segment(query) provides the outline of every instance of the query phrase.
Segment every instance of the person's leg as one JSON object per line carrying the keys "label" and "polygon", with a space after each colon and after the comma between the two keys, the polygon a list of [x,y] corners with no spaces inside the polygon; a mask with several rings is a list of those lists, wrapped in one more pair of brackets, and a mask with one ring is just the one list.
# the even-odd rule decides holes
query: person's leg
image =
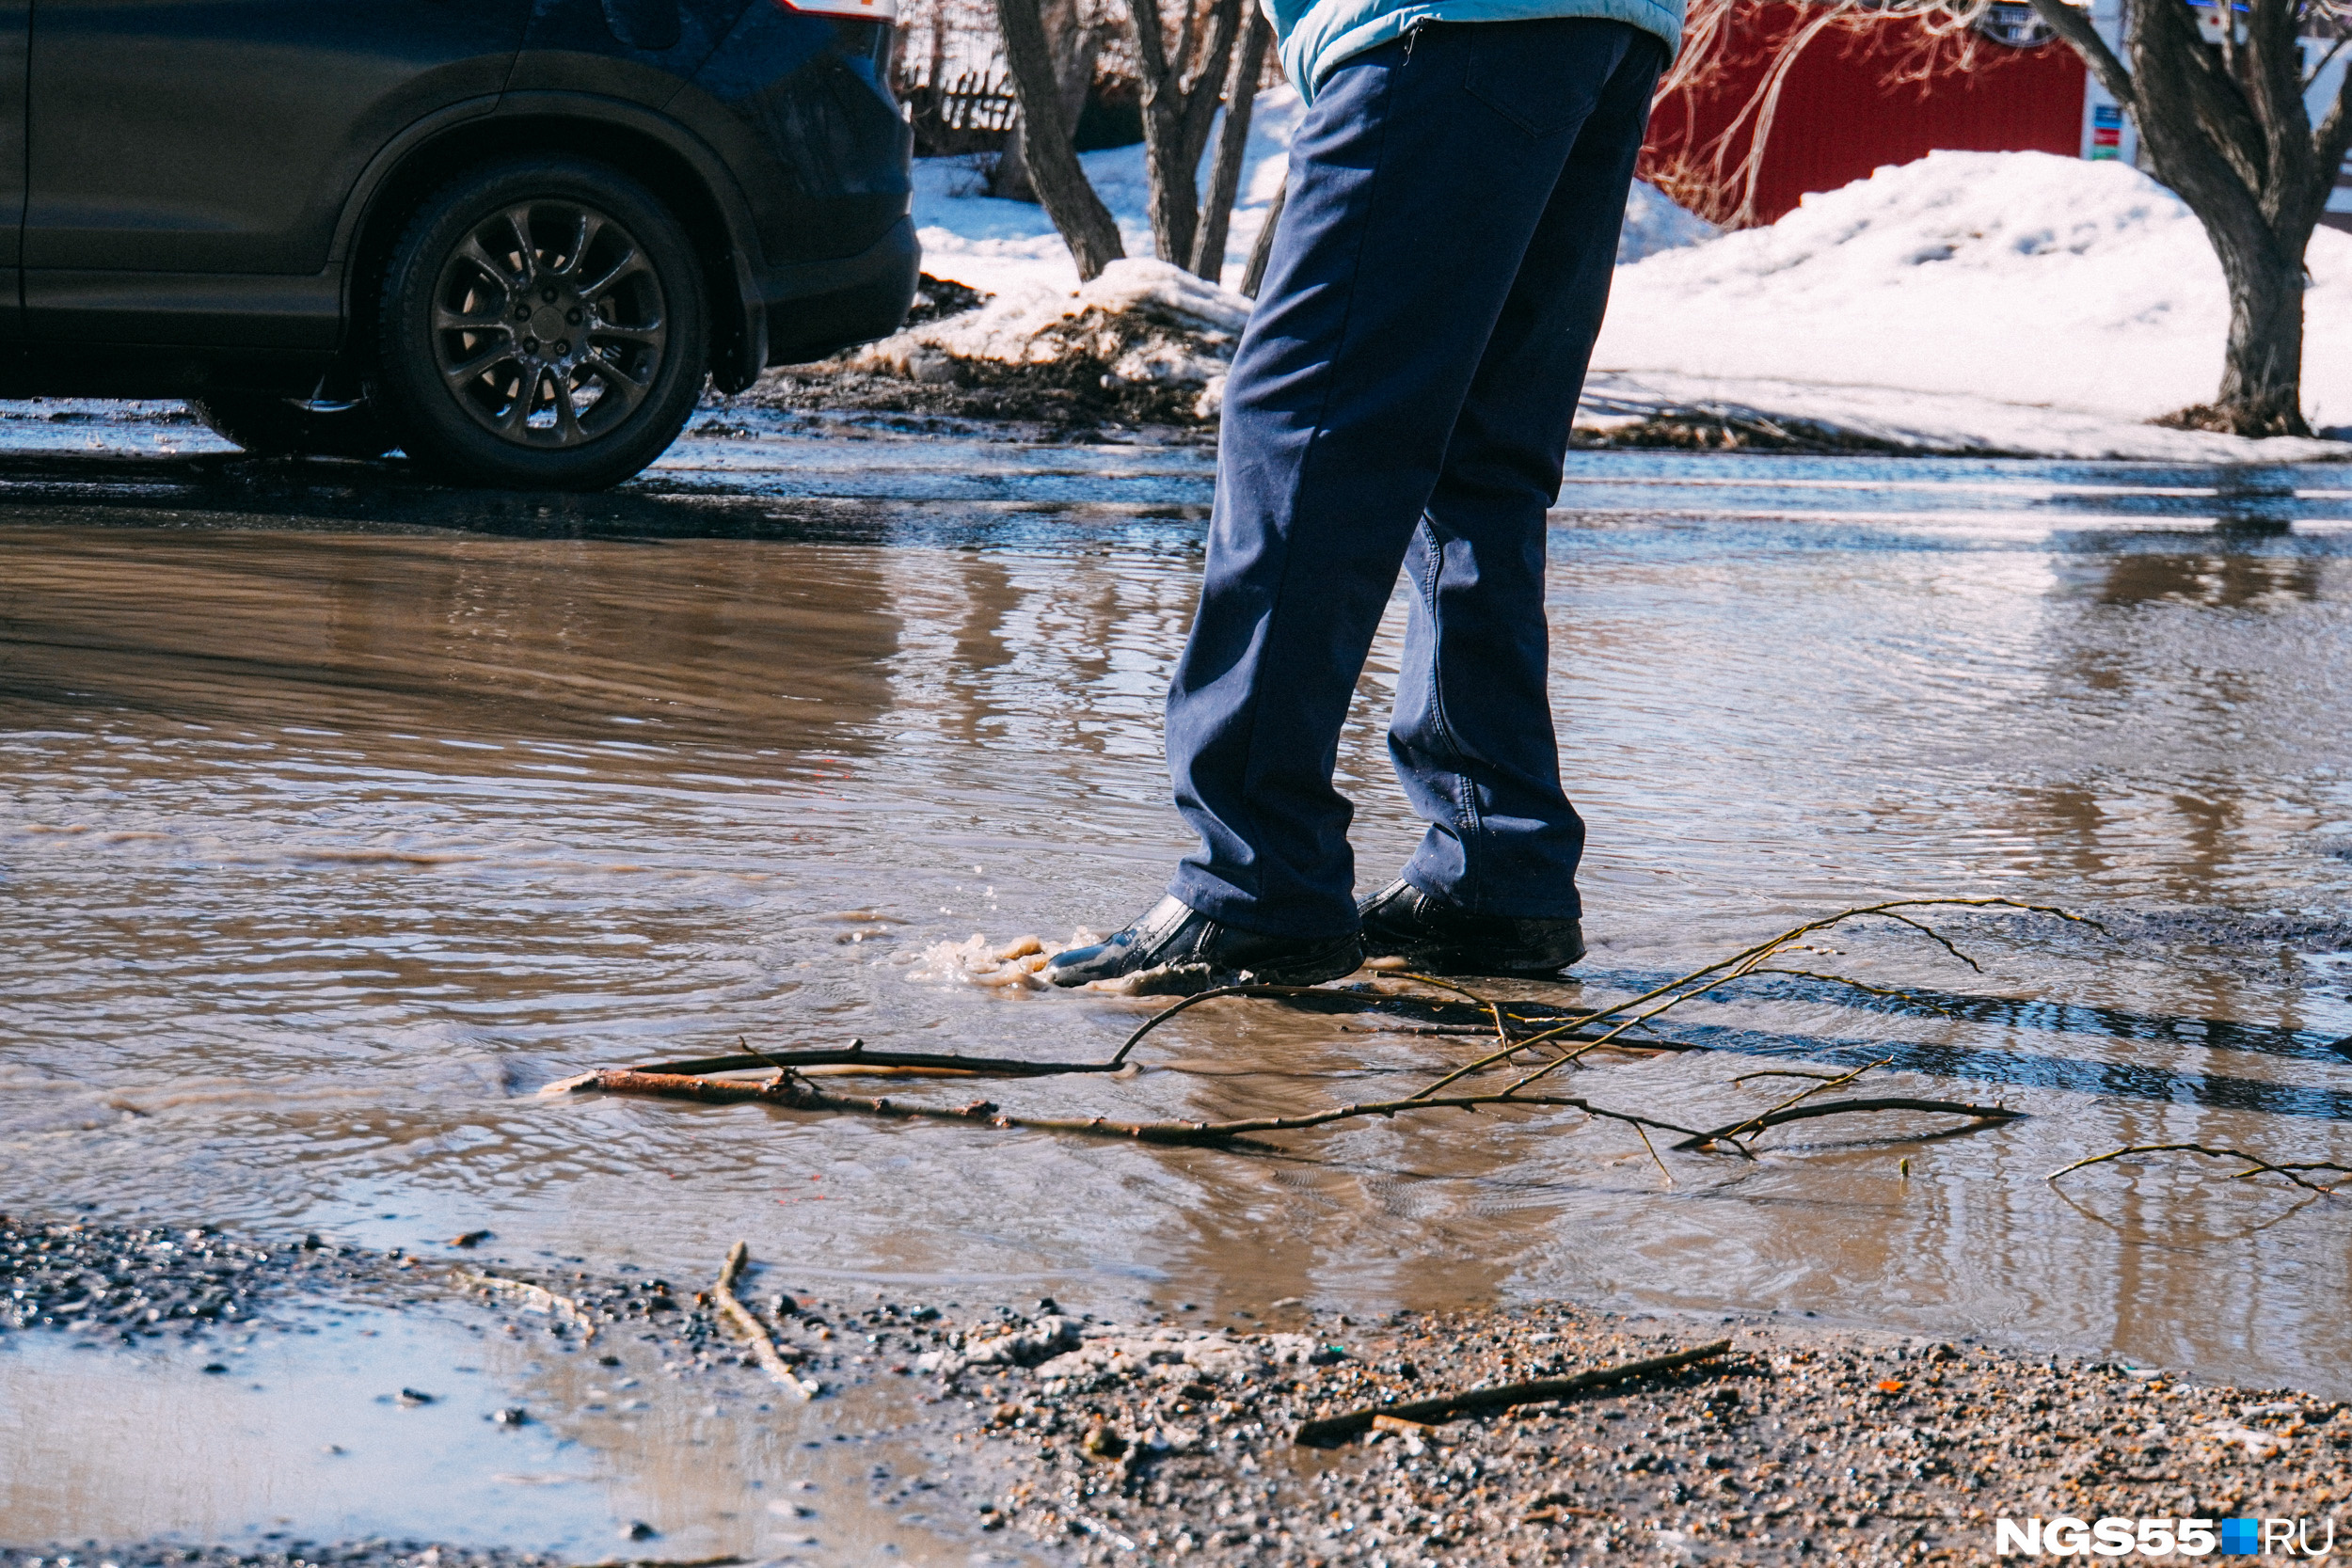
{"label": "person's leg", "polygon": [[[1603,103],[1629,55],[1656,47],[1622,23],[1579,21],[1434,26],[1343,66],[1326,84],[1293,144],[1290,194],[1263,294],[1227,383],[1219,479],[1200,611],[1170,689],[1167,742],[1178,805],[1203,842],[1175,873],[1170,895],[1212,920],[1244,931],[1307,938],[1355,928],[1349,803],[1331,787],[1337,743],[1356,683],[1408,543],[1446,468],[1450,443],[1501,321],[1515,311],[1515,336],[1567,318],[1514,292],[1531,246],[1545,240],[1547,277],[1569,280],[1550,260],[1561,181],[1583,123]],[[1525,378],[1497,376],[1490,397]]]}
{"label": "person's leg", "polygon": [[[1466,913],[1519,922],[1573,921],[1581,913],[1574,879],[1584,841],[1583,826],[1563,791],[1547,684],[1548,639],[1543,605],[1546,511],[1558,498],[1573,412],[1605,307],[1626,198],[1663,50],[1644,39],[1625,55],[1578,132],[1471,383],[1405,567],[1413,592],[1405,659],[1389,744],[1399,779],[1430,829],[1403,875],[1411,885]],[[1472,935],[1474,946],[1512,940],[1501,927]],[[1564,962],[1581,945],[1564,933]]]}

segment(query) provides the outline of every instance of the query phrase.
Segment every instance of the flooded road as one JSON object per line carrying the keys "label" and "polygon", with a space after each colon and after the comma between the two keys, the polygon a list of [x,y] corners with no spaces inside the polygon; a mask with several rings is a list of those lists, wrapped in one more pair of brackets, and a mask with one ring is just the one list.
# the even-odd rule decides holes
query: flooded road
{"label": "flooded road", "polygon": [[[728,414],[612,498],[454,496],[354,467],[230,463],[183,423],[0,424],[0,1211],[215,1223],[408,1247],[486,1227],[501,1251],[706,1277],[738,1237],[828,1291],[919,1290],[1133,1314],[1144,1301],[1224,1315],[1295,1296],[1344,1311],[1518,1298],[1779,1311],[2088,1353],[2352,1396],[2352,1258],[2342,1206],[2166,1162],[2043,1181],[2057,1165],[2123,1144],[2195,1141],[2352,1161],[2352,471],[1580,453],[1550,537],[1553,682],[1568,789],[1590,822],[1584,983],[1542,995],[1613,997],[1836,908],[1894,896],[2010,896],[2108,918],[2106,939],[2030,916],[1954,922],[1981,974],[1898,928],[1841,932],[1836,968],[1942,993],[1930,1007],[1785,981],[1693,1008],[1683,1035],[1722,1050],[1581,1070],[1572,1092],[1704,1127],[1756,1107],[1758,1068],[1889,1060],[1879,1091],[2005,1101],[2030,1120],[1920,1143],[1826,1122],[1767,1138],[1757,1162],[1674,1155],[1672,1188],[1629,1132],[1548,1116],[1376,1123],[1296,1137],[1279,1158],[534,1092],[590,1066],[831,1043],[1069,1057],[1107,1053],[1152,1006],[917,978],[935,943],[1116,927],[1152,902],[1183,841],[1159,764],[1158,703],[1191,608],[1213,463],[1205,449],[1023,447],[967,433]],[[1212,1119],[1375,1097],[1467,1058],[1474,1045],[1224,1002],[1161,1030],[1137,1077],[991,1085],[1009,1111]],[[1385,881],[1419,835],[1387,772],[1383,736],[1402,607],[1377,647],[1342,757],[1363,887]]]}

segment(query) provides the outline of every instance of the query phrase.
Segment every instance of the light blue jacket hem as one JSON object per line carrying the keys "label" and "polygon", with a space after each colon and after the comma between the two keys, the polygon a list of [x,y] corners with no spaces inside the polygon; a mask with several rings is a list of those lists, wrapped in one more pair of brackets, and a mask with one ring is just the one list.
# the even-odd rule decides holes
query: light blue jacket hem
{"label": "light blue jacket hem", "polygon": [[1280,40],[1279,55],[1285,72],[1309,103],[1328,75],[1346,60],[1402,35],[1423,22],[1470,23],[1530,20],[1568,17],[1617,20],[1658,37],[1666,45],[1669,60],[1678,51],[1685,15],[1682,0],[1316,0],[1301,8],[1295,0],[1266,0],[1265,8]]}

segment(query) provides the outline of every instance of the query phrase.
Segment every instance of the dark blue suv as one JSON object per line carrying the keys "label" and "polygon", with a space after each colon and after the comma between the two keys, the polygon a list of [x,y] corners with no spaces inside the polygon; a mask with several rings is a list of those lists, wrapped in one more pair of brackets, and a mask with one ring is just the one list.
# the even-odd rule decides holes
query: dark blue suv
{"label": "dark blue suv", "polygon": [[896,329],[914,291],[919,254],[910,218],[912,134],[889,88],[892,0],[0,0],[0,212],[22,212],[21,227],[0,227],[0,394],[185,398],[212,428],[252,451],[378,456],[397,447],[425,468],[461,482],[568,488],[602,487],[639,471],[674,440],[707,379],[736,391],[771,365],[809,360]]}

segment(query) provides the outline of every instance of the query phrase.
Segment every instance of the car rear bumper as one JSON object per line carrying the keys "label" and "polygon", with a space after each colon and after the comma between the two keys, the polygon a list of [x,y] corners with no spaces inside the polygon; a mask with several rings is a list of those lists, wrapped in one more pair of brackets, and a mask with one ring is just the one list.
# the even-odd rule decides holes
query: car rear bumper
{"label": "car rear bumper", "polygon": [[807,363],[847,347],[890,335],[902,324],[916,291],[922,251],[911,217],[901,217],[879,241],[858,255],[827,261],[786,263],[771,269],[757,283],[765,316],[766,366]]}

